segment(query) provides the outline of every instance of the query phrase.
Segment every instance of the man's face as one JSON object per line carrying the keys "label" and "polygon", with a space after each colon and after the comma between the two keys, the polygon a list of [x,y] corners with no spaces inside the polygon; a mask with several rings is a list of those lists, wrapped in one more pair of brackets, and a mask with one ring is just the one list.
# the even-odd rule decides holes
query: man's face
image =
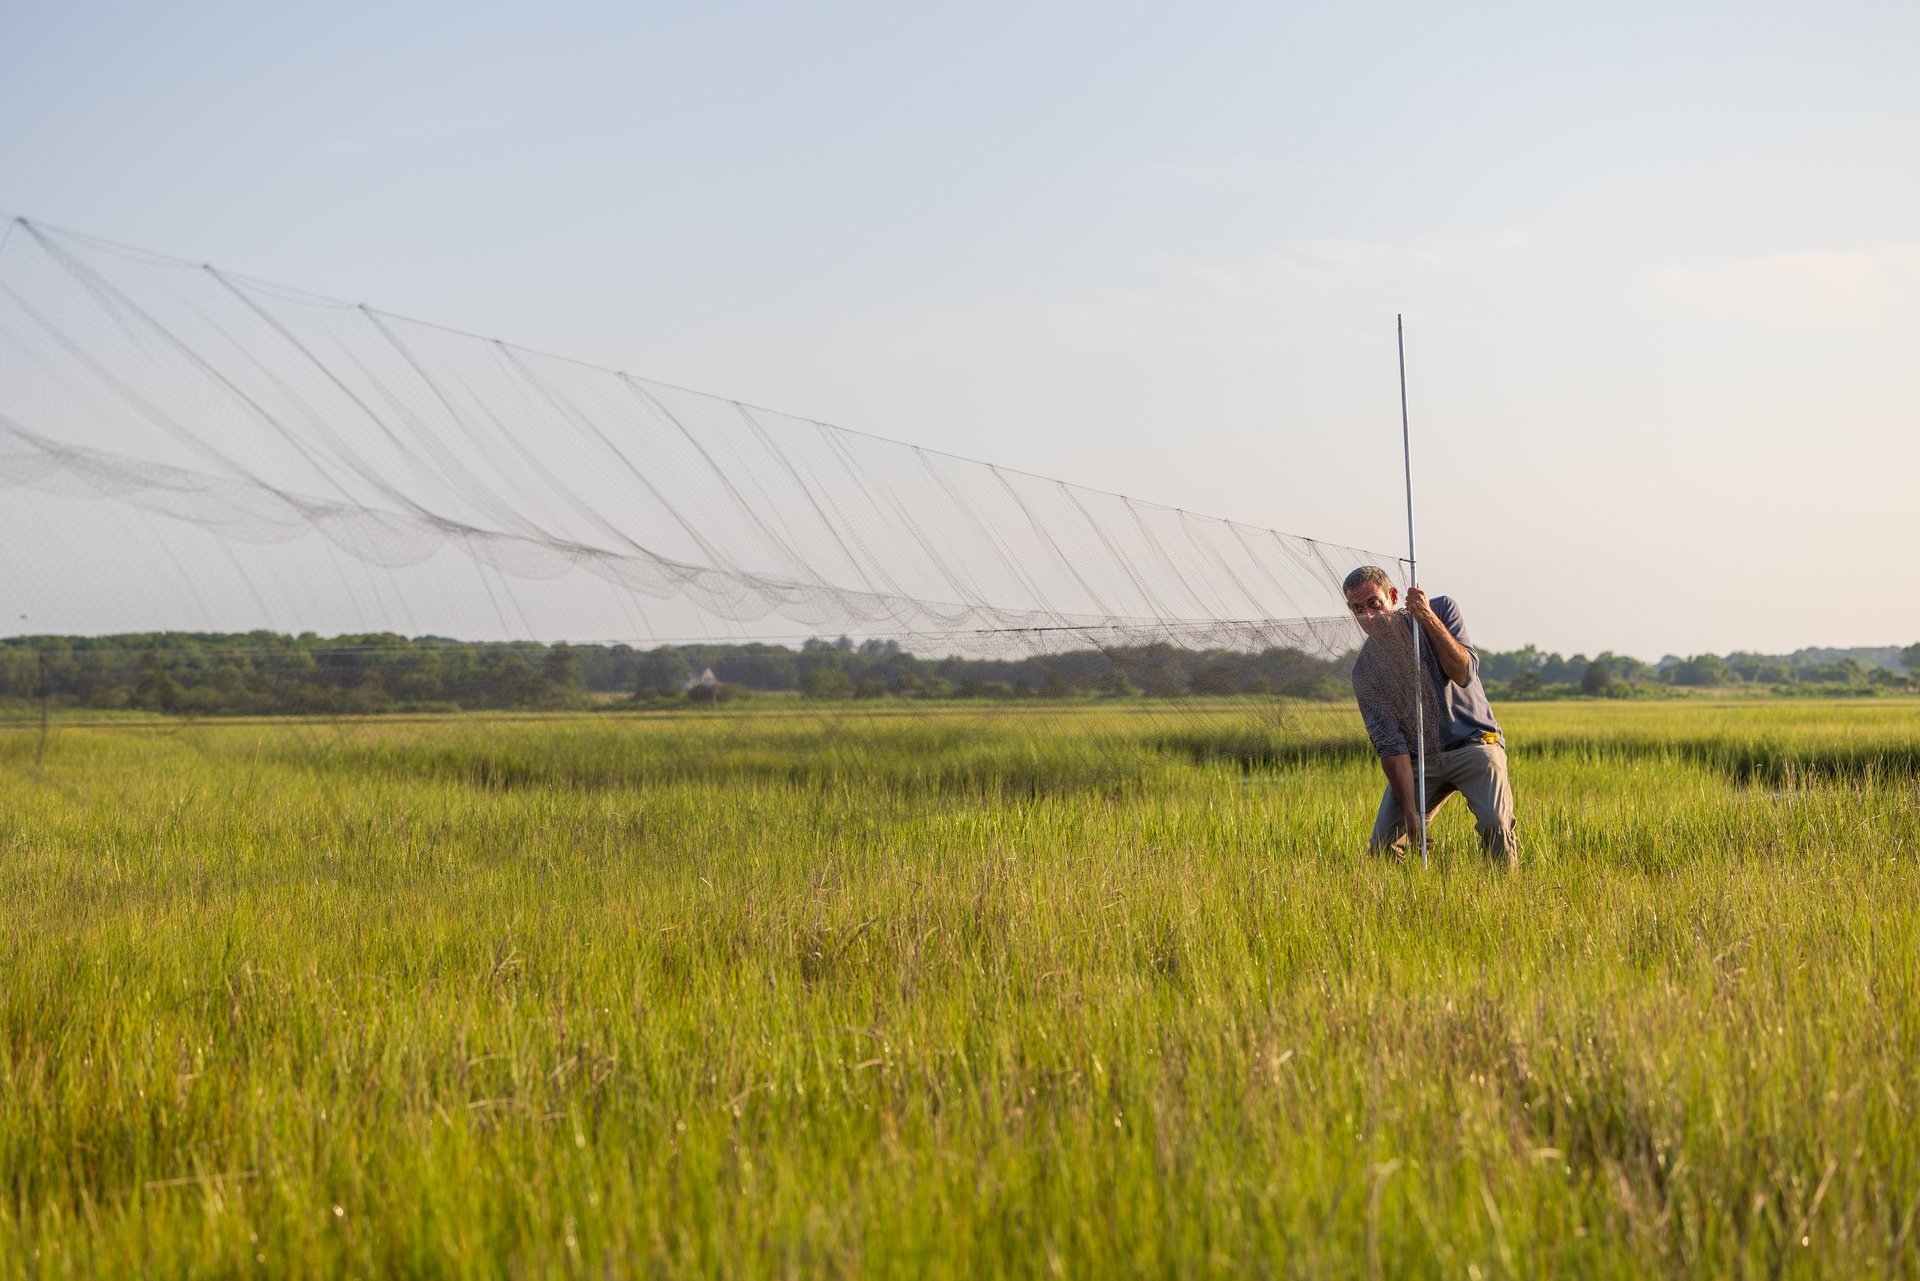
{"label": "man's face", "polygon": [[1362,582],[1345,593],[1349,608],[1363,630],[1370,636],[1386,635],[1394,631],[1392,620],[1398,600],[1397,588],[1372,582]]}

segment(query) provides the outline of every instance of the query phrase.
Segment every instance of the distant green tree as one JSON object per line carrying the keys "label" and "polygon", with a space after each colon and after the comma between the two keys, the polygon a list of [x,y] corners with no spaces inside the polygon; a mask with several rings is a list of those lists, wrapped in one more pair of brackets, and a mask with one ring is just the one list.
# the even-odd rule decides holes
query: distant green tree
{"label": "distant green tree", "polygon": [[1178,653],[1169,646],[1158,644],[1149,648],[1146,664],[1141,674],[1141,686],[1146,694],[1159,697],[1179,696],[1188,693],[1188,673]]}
{"label": "distant green tree", "polygon": [[1708,653],[1681,660],[1666,669],[1665,678],[1670,684],[1692,687],[1722,686],[1739,682],[1740,676],[1720,656]]}
{"label": "distant green tree", "polygon": [[1915,643],[1904,648],[1901,652],[1901,660],[1908,673],[1912,675],[1920,676],[1920,643]]}
{"label": "distant green tree", "polygon": [[679,650],[665,645],[639,655],[636,664],[636,693],[677,693],[685,688],[692,673],[687,659]]}
{"label": "distant green tree", "polygon": [[1480,674],[1485,681],[1511,682],[1523,672],[1537,672],[1542,663],[1542,656],[1534,645],[1530,644],[1519,650],[1507,652],[1485,650],[1480,653]]}
{"label": "distant green tree", "polygon": [[1628,655],[1622,655],[1609,651],[1603,651],[1594,661],[1605,662],[1618,682],[1640,683],[1657,677],[1657,672],[1650,664]]}
{"label": "distant green tree", "polygon": [[1856,685],[1865,683],[1868,669],[1860,660],[1851,656],[1845,656],[1836,661],[1804,663],[1796,669],[1795,675],[1799,681],[1812,683]]}
{"label": "distant green tree", "polygon": [[156,658],[149,656],[143,665],[139,681],[135,688],[134,705],[150,710],[173,711],[179,706],[180,692],[178,685],[162,667]]}
{"label": "distant green tree", "polygon": [[1189,681],[1192,693],[1206,695],[1229,695],[1239,692],[1242,684],[1240,671],[1231,662],[1220,661],[1209,663],[1193,673]]}
{"label": "distant green tree", "polygon": [[800,677],[801,694],[811,699],[827,700],[848,698],[854,694],[854,686],[850,677],[837,667],[823,665],[810,668]]}
{"label": "distant green tree", "polygon": [[1590,661],[1584,653],[1577,653],[1569,659],[1563,659],[1558,653],[1549,653],[1539,671],[1542,681],[1547,684],[1574,684],[1583,676]]}
{"label": "distant green tree", "polygon": [[549,647],[541,663],[541,678],[554,693],[568,693],[576,691],[580,686],[579,664],[575,653],[571,646],[561,641]]}
{"label": "distant green tree", "polygon": [[1796,674],[1785,660],[1775,657],[1737,652],[1726,656],[1727,665],[1746,682],[1770,684],[1792,684]]}
{"label": "distant green tree", "polygon": [[1044,697],[1055,698],[1070,696],[1077,691],[1077,686],[1059,670],[1049,668],[1038,692]]}
{"label": "distant green tree", "polygon": [[1590,696],[1604,696],[1611,690],[1616,681],[1613,671],[1605,661],[1597,659],[1589,664],[1580,681],[1581,691]]}

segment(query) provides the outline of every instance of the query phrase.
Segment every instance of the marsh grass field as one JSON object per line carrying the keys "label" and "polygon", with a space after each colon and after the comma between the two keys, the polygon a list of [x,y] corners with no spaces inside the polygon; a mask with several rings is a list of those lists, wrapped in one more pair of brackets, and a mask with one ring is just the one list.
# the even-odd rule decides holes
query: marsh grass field
{"label": "marsh grass field", "polygon": [[0,731],[0,1277],[71,1276],[1920,1276],[1920,703],[1559,703],[1507,707],[1525,863],[1516,876],[1486,867],[1457,801],[1436,825],[1431,869],[1362,856],[1380,777],[1350,714],[1280,725],[1225,705],[1158,714],[1112,705],[821,713],[798,707],[688,714],[251,722],[102,721]]}

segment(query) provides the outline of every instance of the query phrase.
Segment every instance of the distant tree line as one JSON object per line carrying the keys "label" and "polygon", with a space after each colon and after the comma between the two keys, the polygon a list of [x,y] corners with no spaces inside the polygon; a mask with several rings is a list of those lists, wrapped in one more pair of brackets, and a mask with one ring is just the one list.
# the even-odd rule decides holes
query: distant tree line
{"label": "distant tree line", "polygon": [[[322,714],[469,709],[565,709],[630,700],[651,704],[734,701],[758,693],[789,693],[810,699],[1275,696],[1312,699],[1346,699],[1351,656],[1324,660],[1293,649],[1193,651],[1163,644],[996,659],[916,657],[891,640],[810,639],[797,649],[761,643],[635,647],[453,640],[380,634],[325,637],[258,631],[240,634],[152,633],[91,637],[0,638],[0,704],[35,703],[101,709],[126,708],[185,714]],[[1897,651],[1904,672],[1845,653],[1812,651],[1784,657],[1742,653],[1666,658],[1656,665],[1613,653],[1566,658],[1528,646],[1511,652],[1482,651],[1479,668],[1494,698],[1640,697],[1686,687],[1756,686],[1786,693],[1899,691],[1916,688],[1919,644]]]}
{"label": "distant tree line", "polygon": [[1086,649],[1008,659],[922,658],[903,650],[896,641],[872,639],[857,643],[843,637],[837,640],[812,639],[796,650],[767,645],[666,647],[634,653],[636,679],[631,684],[640,695],[673,695],[689,680],[710,670],[720,682],[746,690],[793,691],[814,699],[902,697],[924,698],[1122,696],[1170,697],[1194,695],[1270,694],[1319,699],[1345,696],[1350,659],[1323,660],[1293,649],[1274,648],[1255,653],[1220,650],[1197,651],[1161,644],[1097,650]]}
{"label": "distant tree line", "polygon": [[622,696],[645,702],[725,702],[759,693],[793,693],[811,699],[1153,697],[1262,694],[1321,699],[1346,697],[1348,659],[1325,660],[1292,649],[1191,651],[1165,644],[998,659],[920,658],[889,640],[810,640],[797,649],[761,643],[656,647],[463,641],[378,634],[325,637],[256,631],[242,634],[150,633],[94,637],[21,637],[0,639],[0,703],[47,702],[61,707],[124,708],[186,714],[329,714],[466,709],[557,709],[605,704]]}
{"label": "distant tree line", "polygon": [[1815,651],[1783,656],[1738,652],[1725,655],[1668,656],[1656,664],[1606,651],[1590,659],[1582,653],[1567,658],[1529,646],[1509,652],[1482,651],[1479,671],[1492,696],[1525,698],[1582,696],[1635,697],[1687,688],[1762,687],[1778,693],[1866,693],[1911,691],[1920,685],[1920,646],[1919,642],[1898,651],[1866,651],[1896,658],[1901,670],[1884,662],[1867,662],[1855,654]]}
{"label": "distant tree line", "polygon": [[0,701],[46,700],[58,705],[105,709],[124,708],[192,714],[331,714],[402,710],[565,707],[583,702],[586,689],[578,650],[565,644],[479,643],[378,634],[323,637],[258,631],[241,634],[152,633],[91,637],[23,637],[0,640]]}

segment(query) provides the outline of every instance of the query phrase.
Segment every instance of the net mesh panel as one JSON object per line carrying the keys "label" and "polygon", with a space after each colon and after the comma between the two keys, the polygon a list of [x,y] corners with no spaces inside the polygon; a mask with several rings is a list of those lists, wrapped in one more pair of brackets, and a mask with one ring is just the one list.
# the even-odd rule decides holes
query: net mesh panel
{"label": "net mesh panel", "polygon": [[[1323,677],[1346,672],[1363,637],[1346,612],[1339,583],[1358,564],[1405,568],[1392,558],[1119,496],[710,396],[15,219],[0,250],[0,566],[7,599],[5,697],[16,712],[57,677],[70,704],[139,688],[135,673],[98,673],[90,685],[64,636],[144,633],[143,673],[193,677],[187,633],[257,633],[225,648],[272,666],[296,633],[364,638],[333,646],[398,706],[414,649],[384,636],[620,644],[640,649],[685,641],[798,643],[822,636],[932,659],[1006,660],[1027,684],[1076,691],[1142,686],[1170,712],[1180,697],[1232,698],[1271,710],[1315,700],[1340,707],[1345,733],[1357,725],[1348,695]],[[548,656],[531,643],[504,651],[536,665]]]}

